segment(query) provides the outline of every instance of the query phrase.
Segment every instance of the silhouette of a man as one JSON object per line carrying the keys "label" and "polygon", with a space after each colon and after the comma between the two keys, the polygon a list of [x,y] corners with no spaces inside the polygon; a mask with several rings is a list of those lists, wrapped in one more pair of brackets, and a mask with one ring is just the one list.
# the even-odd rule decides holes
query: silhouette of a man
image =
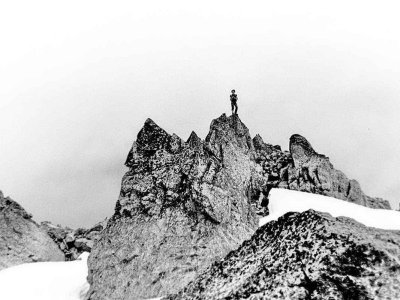
{"label": "silhouette of a man", "polygon": [[237,114],[238,109],[237,102],[238,98],[236,92],[235,94],[235,90],[232,90],[231,93],[230,98],[231,104],[232,114]]}

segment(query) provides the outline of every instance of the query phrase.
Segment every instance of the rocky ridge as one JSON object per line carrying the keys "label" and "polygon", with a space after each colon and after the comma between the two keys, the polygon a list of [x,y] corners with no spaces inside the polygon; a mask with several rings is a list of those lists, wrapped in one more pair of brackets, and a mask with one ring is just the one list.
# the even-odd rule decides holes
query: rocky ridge
{"label": "rocky ridge", "polygon": [[289,213],[259,228],[250,240],[244,242],[241,247],[228,254],[224,259],[213,264],[186,287],[177,294],[166,297],[165,299],[285,299],[400,299],[400,232],[383,230],[367,227],[351,219],[343,217],[334,218],[328,214],[310,210],[302,213]]}
{"label": "rocky ridge", "polygon": [[274,146],[264,143],[261,137],[258,134],[253,140],[255,151],[255,163],[262,167],[259,176],[255,176],[258,184],[254,185],[253,189],[258,192],[252,197],[257,205],[257,209],[263,214],[267,213],[263,207],[266,207],[267,197],[269,190],[274,187],[301,191],[319,194],[336,198],[372,208],[376,208],[391,209],[389,202],[380,198],[375,198],[365,195],[357,181],[348,179],[344,173],[339,170],[336,170],[325,155],[317,153],[305,138],[297,134],[291,136],[289,146],[291,152],[281,151],[280,146]]}
{"label": "rocky ridge", "polygon": [[64,255],[43,229],[32,219],[32,215],[26,212],[23,207],[9,197],[5,197],[0,190],[0,270],[6,268],[23,263],[43,261],[64,261]]}
{"label": "rocky ridge", "polygon": [[220,259],[254,233],[258,222],[258,216],[268,215],[268,192],[273,187],[285,188],[327,195],[366,206],[378,208],[388,208],[388,203],[383,200],[366,196],[355,181],[350,180],[341,172],[334,169],[328,158],[316,152],[305,138],[295,134],[290,140],[290,152],[282,151],[280,147],[265,143],[258,134],[252,139],[247,128],[236,114],[228,117],[224,114],[212,122],[206,140],[201,140],[193,131],[186,143],[175,134],[170,135],[151,120],[146,121],[128,155],[125,165],[130,169],[123,177],[120,194],[114,213],[93,249],[88,261],[90,290],[86,299],[141,299],[177,292],[192,280],[211,263]]}

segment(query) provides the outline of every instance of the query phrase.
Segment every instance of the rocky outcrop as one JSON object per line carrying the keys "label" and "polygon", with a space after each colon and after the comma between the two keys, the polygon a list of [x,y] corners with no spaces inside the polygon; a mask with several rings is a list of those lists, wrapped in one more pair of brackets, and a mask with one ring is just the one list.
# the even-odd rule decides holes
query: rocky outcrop
{"label": "rocky outcrop", "polygon": [[57,245],[64,254],[67,261],[75,260],[84,252],[90,252],[94,244],[100,237],[101,232],[104,228],[107,222],[107,219],[88,229],[80,228],[74,230],[68,227],[63,227],[60,225],[55,225],[49,222],[42,222],[41,226],[48,234]]}
{"label": "rocky outcrop", "polygon": [[266,184],[259,186],[263,192],[268,191],[273,187],[283,188],[325,195],[372,208],[377,208],[390,209],[390,205],[388,201],[383,199],[370,197],[364,194],[359,184],[356,180],[349,180],[343,172],[336,170],[325,155],[319,154],[315,151],[309,142],[302,136],[296,134],[291,136],[289,146],[290,152],[282,152],[278,147],[266,144],[262,140],[260,136],[257,136],[253,139],[256,152],[255,158],[257,163],[262,166],[262,175],[265,179]]}
{"label": "rocky outcrop", "polygon": [[42,230],[38,224],[32,220],[32,215],[28,214],[18,203],[8,197],[4,197],[3,193],[0,190],[0,270],[5,268],[24,263],[43,261],[60,261],[64,260],[64,255],[57,246],[50,238],[44,230]]}
{"label": "rocky outcrop", "polygon": [[145,123],[130,151],[126,163],[129,168],[122,181],[121,193],[113,215],[92,251],[88,261],[90,289],[88,299],[141,299],[177,291],[189,282],[212,262],[224,256],[252,235],[257,226],[258,220],[250,205],[246,191],[250,183],[252,164],[250,157],[253,147],[248,130],[237,116],[228,117],[224,115],[212,122],[207,138],[202,142],[193,132],[187,143],[174,134],[170,135],[149,119]]}
{"label": "rocky outcrop", "polygon": [[244,242],[240,248],[228,254],[226,258],[213,264],[179,293],[165,298],[170,300],[187,299],[400,299],[400,232],[381,230],[367,227],[351,219],[342,217],[334,218],[327,214],[310,210],[302,213],[289,213],[261,227],[250,240]]}
{"label": "rocky outcrop", "polygon": [[298,135],[291,136],[290,152],[281,150],[280,146],[266,144],[258,134],[252,139],[247,128],[236,114],[228,117],[224,114],[212,122],[206,139],[202,140],[193,131],[186,142],[176,135],[167,133],[150,119],[146,121],[131,149],[125,163],[129,170],[123,178],[120,195],[116,205],[114,214],[103,231],[99,240],[94,246],[88,261],[90,289],[87,299],[140,299],[176,292],[192,280],[211,263],[223,257],[251,235],[257,226],[259,216],[268,215],[268,192],[274,187],[304,191],[326,195],[372,207],[388,207],[386,202],[364,195],[356,181],[348,180],[342,172],[335,170],[327,157],[316,153],[306,139]]}
{"label": "rocky outcrop", "polygon": [[289,188],[297,190],[311,192],[333,197],[369,207],[390,209],[390,205],[388,201],[380,198],[373,198],[365,195],[361,189],[359,183],[355,180],[349,180],[343,172],[335,169],[326,156],[316,153],[309,142],[302,136],[295,134],[290,139],[290,151],[293,159],[293,163],[288,170],[288,180]]}

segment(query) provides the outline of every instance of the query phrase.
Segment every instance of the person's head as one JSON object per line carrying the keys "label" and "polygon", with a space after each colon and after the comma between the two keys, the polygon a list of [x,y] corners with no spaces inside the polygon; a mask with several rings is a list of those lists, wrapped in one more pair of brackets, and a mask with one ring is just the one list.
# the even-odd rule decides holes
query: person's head
{"label": "person's head", "polygon": [[233,95],[235,92],[234,88],[231,92]]}

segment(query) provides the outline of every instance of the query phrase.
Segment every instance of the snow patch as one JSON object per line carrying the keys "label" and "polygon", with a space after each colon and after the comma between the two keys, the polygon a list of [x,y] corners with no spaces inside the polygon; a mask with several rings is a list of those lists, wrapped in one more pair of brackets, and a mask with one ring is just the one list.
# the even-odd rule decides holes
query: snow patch
{"label": "snow patch", "polygon": [[86,278],[88,273],[87,264],[87,260],[89,253],[84,252],[78,260],[69,262],[40,262],[23,264],[5,269],[0,272],[0,299],[9,300],[80,300],[84,298],[89,288]]}
{"label": "snow patch", "polygon": [[269,209],[270,215],[260,219],[260,226],[261,226],[273,220],[276,220],[288,212],[303,212],[310,209],[322,212],[326,212],[335,217],[343,216],[351,218],[367,226],[390,230],[400,230],[400,212],[392,210],[370,208],[331,197],[309,193],[283,189],[271,189],[269,196]]}

